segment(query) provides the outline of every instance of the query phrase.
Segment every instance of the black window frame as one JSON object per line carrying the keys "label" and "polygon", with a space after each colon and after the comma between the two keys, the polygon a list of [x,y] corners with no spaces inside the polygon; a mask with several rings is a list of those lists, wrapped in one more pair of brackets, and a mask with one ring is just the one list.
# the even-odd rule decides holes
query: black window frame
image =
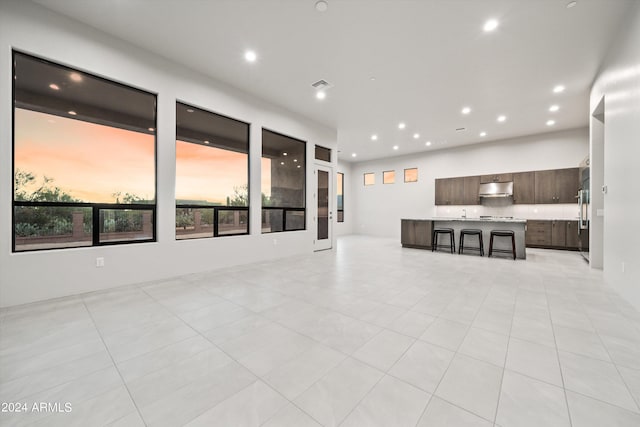
{"label": "black window frame", "polygon": [[[78,68],[73,67],[16,49],[12,49],[12,92],[11,126],[12,132],[12,152],[11,156],[12,182],[11,186],[12,204],[12,253],[22,253],[96,247],[145,243],[152,243],[157,241],[157,208],[158,186],[158,139],[157,134],[158,112],[158,94],[153,92],[136,87]],[[71,73],[78,73],[130,90],[153,96],[154,100],[154,114],[152,130],[148,128],[148,133],[154,136],[154,194],[153,203],[133,203],[129,204],[117,203],[71,202],[49,202],[15,201],[16,151],[15,146],[16,130],[15,132],[16,101],[16,59],[18,55],[63,69]],[[92,222],[91,245],[85,245],[79,244],[60,247],[48,247],[17,250],[16,245],[16,207],[91,208],[92,214]],[[151,227],[152,237],[147,239],[138,239],[114,241],[100,241],[100,214],[101,210],[136,210],[152,212]],[[80,120],[84,122],[103,124],[86,120]],[[34,109],[30,111],[38,111]]]}
{"label": "black window frame", "polygon": [[[213,235],[209,236],[191,237],[178,239],[176,231],[174,238],[177,241],[184,241],[213,238],[241,236],[249,235],[251,231],[250,226],[251,217],[250,212],[251,188],[251,161],[250,157],[251,139],[251,123],[197,106],[193,104],[176,99],[176,132],[174,140],[177,144],[178,138],[177,125],[177,108],[179,104],[192,109],[196,109],[209,114],[213,114],[220,117],[240,123],[247,126],[247,206],[230,206],[216,205],[175,203],[175,207],[176,215],[179,209],[194,209],[213,210]],[[219,234],[219,219],[221,211],[245,211],[247,218],[246,232],[238,233],[229,233]]]}
{"label": "black window frame", "polygon": [[[324,162],[331,163],[332,157],[332,149],[318,145],[315,145],[314,150],[314,156],[315,160],[323,161]],[[319,152],[320,154],[324,153],[328,155],[328,160],[319,156]]]}
{"label": "black window frame", "polygon": [[[266,231],[262,230],[262,219],[260,227],[261,229],[261,234],[269,234],[287,232],[305,231],[307,228],[306,220],[307,220],[306,204],[307,192],[307,154],[308,142],[273,130],[268,128],[262,127],[261,132],[261,146],[261,160],[264,153],[264,131],[269,132],[276,135],[294,140],[296,142],[302,143],[304,148],[303,150],[304,166],[303,181],[302,185],[303,191],[303,207],[290,207],[268,206],[262,205],[262,199],[261,202],[261,218],[265,211],[273,211],[282,210],[282,230]],[[286,228],[286,219],[288,213],[294,213],[296,212],[303,212],[303,228],[289,229]],[[260,190],[262,195],[262,187]]]}

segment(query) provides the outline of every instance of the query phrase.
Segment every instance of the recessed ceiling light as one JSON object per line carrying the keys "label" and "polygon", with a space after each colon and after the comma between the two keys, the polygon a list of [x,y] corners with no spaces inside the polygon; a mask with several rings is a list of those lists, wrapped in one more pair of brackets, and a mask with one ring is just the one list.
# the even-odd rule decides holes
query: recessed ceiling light
{"label": "recessed ceiling light", "polygon": [[257,58],[256,52],[248,50],[250,51],[246,51],[244,55],[246,61],[251,62],[255,62]]}
{"label": "recessed ceiling light", "polygon": [[375,81],[376,79],[376,77],[372,76],[371,78],[370,76],[370,81]]}
{"label": "recessed ceiling light", "polygon": [[487,133],[483,131],[482,133],[481,131],[480,135],[479,133],[480,137],[484,137],[488,134]]}
{"label": "recessed ceiling light", "polygon": [[297,168],[301,168],[301,165],[297,165]]}
{"label": "recessed ceiling light", "polygon": [[431,141],[428,141],[424,144],[427,146],[431,146],[432,142],[431,144]]}
{"label": "recessed ceiling light", "polygon": [[322,100],[326,98],[326,92],[322,91],[318,91],[317,93],[316,91],[316,98],[320,100]]}
{"label": "recessed ceiling light", "polygon": [[70,79],[75,82],[80,82],[83,80],[82,75],[76,72],[72,72],[69,76]]}
{"label": "recessed ceiling light", "polygon": [[192,109],[187,109],[186,111],[189,113],[193,113],[195,111]]}
{"label": "recessed ceiling light", "polygon": [[552,105],[549,109],[550,112],[557,112],[559,110],[559,106],[557,105]]}
{"label": "recessed ceiling light", "polygon": [[548,120],[546,123],[547,126],[553,126],[555,123],[555,121],[553,120]]}
{"label": "recessed ceiling light", "polygon": [[371,136],[371,140],[376,141],[378,138],[377,134],[374,134]]}
{"label": "recessed ceiling light", "polygon": [[351,153],[353,154],[350,156],[355,157],[358,155],[356,153]]}
{"label": "recessed ceiling light", "polygon": [[406,125],[404,122],[400,122],[398,125],[398,128],[401,129],[405,129]]}
{"label": "recessed ceiling light", "polygon": [[489,19],[491,20],[486,21],[483,27],[483,28],[485,32],[489,32],[493,31],[497,28],[499,24],[497,20],[493,19]]}
{"label": "recessed ceiling light", "polygon": [[565,86],[561,85],[558,85],[554,87],[553,90],[554,93],[560,93],[564,91],[565,90]]}
{"label": "recessed ceiling light", "polygon": [[210,141],[209,140],[205,140],[204,143],[206,144],[210,144]]}
{"label": "recessed ceiling light", "polygon": [[74,116],[78,114],[74,111],[72,110],[70,111],[68,111],[69,116],[70,115],[73,115]]}
{"label": "recessed ceiling light", "polygon": [[318,0],[315,4],[315,9],[320,12],[325,12],[328,8],[328,3],[324,0]]}
{"label": "recessed ceiling light", "polygon": [[293,159],[293,162],[296,163],[299,161],[297,159]]}
{"label": "recessed ceiling light", "polygon": [[400,147],[396,145],[394,146],[393,147],[394,150],[398,150],[399,148]]}
{"label": "recessed ceiling light", "polygon": [[282,162],[279,163],[282,165],[284,165],[286,163],[282,161]]}
{"label": "recessed ceiling light", "polygon": [[470,107],[465,107],[461,110],[462,114],[466,114],[465,115],[470,113],[471,111]]}
{"label": "recessed ceiling light", "polygon": [[52,83],[48,86],[53,90],[58,90],[60,89],[58,85],[53,83]]}
{"label": "recessed ceiling light", "polygon": [[506,117],[505,115],[502,115],[498,116],[497,120],[498,122],[502,122],[506,121]]}
{"label": "recessed ceiling light", "polygon": [[413,138],[416,139],[420,138],[420,134],[416,133],[414,133]]}
{"label": "recessed ceiling light", "polygon": [[577,1],[571,1],[567,3],[566,8],[568,9],[572,8],[577,5]]}
{"label": "recessed ceiling light", "polygon": [[153,127],[149,127],[148,130],[152,132],[155,130]]}

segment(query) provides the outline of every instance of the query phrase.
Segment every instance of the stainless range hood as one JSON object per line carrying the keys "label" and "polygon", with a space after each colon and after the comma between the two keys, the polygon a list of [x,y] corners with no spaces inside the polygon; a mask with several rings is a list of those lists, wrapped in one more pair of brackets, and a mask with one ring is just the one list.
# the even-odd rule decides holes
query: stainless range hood
{"label": "stainless range hood", "polygon": [[484,198],[505,198],[513,196],[513,182],[494,182],[492,183],[486,183],[480,184],[479,191],[479,197]]}

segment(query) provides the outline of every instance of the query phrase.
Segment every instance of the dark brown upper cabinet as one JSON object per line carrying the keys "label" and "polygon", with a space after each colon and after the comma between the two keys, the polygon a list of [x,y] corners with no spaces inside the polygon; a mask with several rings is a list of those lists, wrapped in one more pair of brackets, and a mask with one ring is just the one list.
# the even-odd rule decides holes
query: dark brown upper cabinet
{"label": "dark brown upper cabinet", "polygon": [[535,172],[521,172],[513,174],[513,204],[535,204]]}
{"label": "dark brown upper cabinet", "polygon": [[503,173],[501,174],[482,175],[480,178],[480,183],[505,182],[509,182],[513,180],[513,174],[511,173]]}
{"label": "dark brown upper cabinet", "polygon": [[468,177],[464,177],[463,182],[463,205],[477,205],[481,204],[479,194],[480,180],[480,176],[470,176]]}
{"label": "dark brown upper cabinet", "polygon": [[576,200],[576,196],[579,186],[579,168],[564,169],[540,171],[535,171],[535,204],[574,203]]}

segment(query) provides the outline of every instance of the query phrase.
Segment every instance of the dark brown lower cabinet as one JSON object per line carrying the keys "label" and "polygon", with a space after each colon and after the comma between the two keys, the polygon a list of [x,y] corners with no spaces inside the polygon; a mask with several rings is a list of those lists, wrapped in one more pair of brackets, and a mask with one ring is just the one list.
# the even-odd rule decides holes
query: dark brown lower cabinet
{"label": "dark brown lower cabinet", "polygon": [[433,222],[429,220],[419,220],[401,219],[401,243],[403,247],[429,249],[431,248],[431,240],[432,226]]}
{"label": "dark brown lower cabinet", "polygon": [[552,225],[551,221],[541,220],[528,220],[527,223],[525,235],[525,244],[529,247],[549,247],[552,245],[551,232]]}
{"label": "dark brown lower cabinet", "polygon": [[564,220],[528,220],[525,236],[526,247],[575,250],[579,249],[578,225],[578,221]]}

